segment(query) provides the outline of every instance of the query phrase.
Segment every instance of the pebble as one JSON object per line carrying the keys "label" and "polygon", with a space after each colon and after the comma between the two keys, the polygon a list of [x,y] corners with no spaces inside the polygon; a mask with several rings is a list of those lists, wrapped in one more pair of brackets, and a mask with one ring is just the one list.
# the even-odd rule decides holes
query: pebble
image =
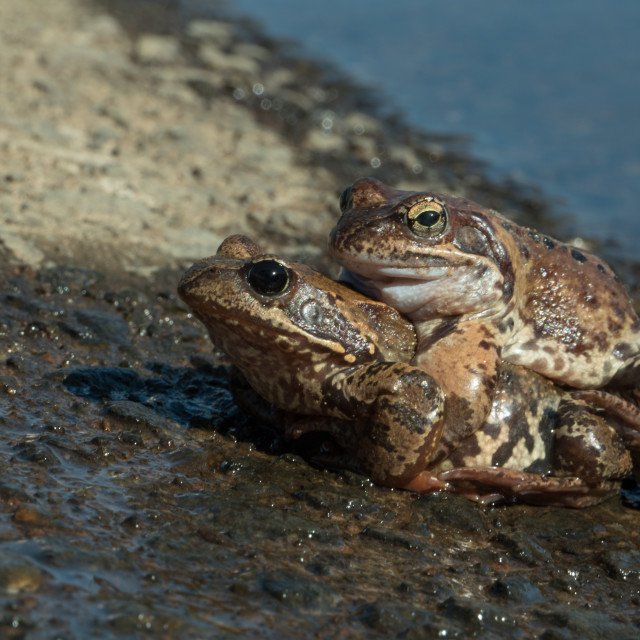
{"label": "pebble", "polygon": [[164,36],[149,34],[144,34],[139,37],[136,42],[134,52],[135,57],[140,63],[147,64],[169,64],[178,62],[180,58],[180,46],[178,41],[172,36]]}
{"label": "pebble", "polygon": [[5,560],[0,567],[0,591],[10,595],[20,593],[37,591],[41,587],[42,581],[42,574],[40,570],[33,566],[24,564],[17,564],[11,560]]}

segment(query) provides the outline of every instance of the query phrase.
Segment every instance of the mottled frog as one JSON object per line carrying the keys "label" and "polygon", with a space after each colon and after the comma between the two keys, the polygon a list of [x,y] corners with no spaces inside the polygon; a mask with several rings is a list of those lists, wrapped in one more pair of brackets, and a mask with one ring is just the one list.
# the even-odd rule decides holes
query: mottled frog
{"label": "mottled frog", "polygon": [[619,435],[587,402],[575,400],[543,377],[521,367],[507,364],[503,367],[493,393],[488,417],[477,432],[460,441],[442,460],[435,460],[439,443],[447,429],[444,393],[426,372],[410,364],[417,344],[414,329],[396,310],[330,280],[305,265],[265,253],[254,242],[243,236],[230,236],[214,256],[197,263],[181,278],[179,294],[206,326],[214,343],[226,352],[259,394],[280,408],[303,415],[286,429],[288,437],[297,437],[310,430],[327,431],[345,451],[351,467],[368,474],[379,484],[422,491],[441,490],[461,491],[488,501],[503,496],[532,502],[585,506],[617,490],[616,480],[630,472],[631,460]]}
{"label": "mottled frog", "polygon": [[[640,321],[626,292],[610,268],[598,257],[511,222],[499,214],[463,198],[436,193],[395,190],[374,179],[363,178],[344,191],[340,204],[342,215],[331,234],[331,250],[344,269],[344,277],[358,289],[398,309],[414,323],[418,334],[418,353],[413,363],[427,371],[447,394],[450,427],[445,434],[450,448],[482,424],[490,409],[502,361],[522,365],[564,385],[587,390],[603,387],[637,402],[640,395]],[[583,395],[595,404],[613,400],[614,396],[587,391]]]}

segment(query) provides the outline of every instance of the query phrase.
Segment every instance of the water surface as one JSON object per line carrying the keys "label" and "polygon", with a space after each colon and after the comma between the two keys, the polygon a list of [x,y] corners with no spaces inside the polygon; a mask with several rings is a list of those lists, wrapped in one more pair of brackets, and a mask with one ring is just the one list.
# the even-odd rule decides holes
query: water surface
{"label": "water surface", "polygon": [[360,81],[380,87],[380,100],[391,109],[400,108],[411,122],[433,132],[468,134],[472,151],[490,163],[497,175],[511,175],[523,181],[540,185],[549,195],[563,199],[567,209],[576,216],[576,233],[590,237],[615,239],[627,257],[635,257],[640,236],[640,218],[637,203],[640,198],[640,49],[637,45],[637,30],[640,23],[640,4],[627,0],[613,4],[598,0],[564,0],[560,2],[514,3],[507,0],[488,0],[480,6],[472,0],[439,3],[432,0],[385,0],[373,3],[362,0],[329,0],[301,5],[293,0],[235,0],[232,7],[260,19],[271,34],[299,40],[305,52],[340,65]]}

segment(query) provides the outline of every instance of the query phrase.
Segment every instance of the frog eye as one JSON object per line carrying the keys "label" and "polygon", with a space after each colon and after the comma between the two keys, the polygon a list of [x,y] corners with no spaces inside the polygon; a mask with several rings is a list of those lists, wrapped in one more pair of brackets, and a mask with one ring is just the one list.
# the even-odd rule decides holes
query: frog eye
{"label": "frog eye", "polygon": [[341,212],[343,213],[351,207],[351,187],[347,187],[342,193],[340,197],[339,204]]}
{"label": "frog eye", "polygon": [[273,259],[265,259],[253,264],[247,273],[247,280],[250,286],[259,294],[267,296],[275,296],[283,293],[288,289],[290,282],[290,275],[289,271],[285,266]]}
{"label": "frog eye", "polygon": [[412,231],[418,235],[425,237],[432,238],[440,234],[446,228],[448,216],[445,206],[435,201],[428,200],[419,202],[410,207],[406,215],[407,224]]}

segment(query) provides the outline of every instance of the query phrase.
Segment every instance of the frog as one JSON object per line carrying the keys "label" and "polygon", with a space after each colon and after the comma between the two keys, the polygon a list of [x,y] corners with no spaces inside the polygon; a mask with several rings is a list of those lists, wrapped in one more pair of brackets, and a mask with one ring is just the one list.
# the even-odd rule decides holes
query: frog
{"label": "frog", "polygon": [[466,437],[482,425],[488,415],[503,363],[523,366],[563,386],[582,390],[582,398],[599,406],[618,402],[618,395],[638,406],[640,370],[640,321],[626,290],[609,266],[595,255],[519,225],[496,212],[462,197],[427,191],[408,191],[391,188],[374,178],[361,178],[343,192],[340,199],[341,216],[330,234],[330,252],[343,267],[342,278],[362,292],[396,308],[414,324],[418,335],[417,355],[412,362],[430,374],[447,395],[448,426],[438,456],[444,458]]}
{"label": "frog", "polygon": [[518,500],[534,503],[586,506],[613,494],[633,465],[623,438],[588,400],[575,399],[544,377],[519,365],[504,364],[489,413],[481,428],[465,439],[443,460],[435,459],[439,443],[447,429],[444,392],[428,373],[413,364],[418,342],[414,326],[395,309],[330,279],[305,264],[264,252],[257,243],[243,235],[232,235],[223,242],[215,255],[195,263],[183,276],[178,286],[179,296],[207,329],[214,344],[226,353],[261,397],[294,417],[284,426],[285,436],[294,439],[313,431],[325,432],[336,441],[344,455],[319,456],[318,461],[365,473],[380,485],[419,492],[442,491],[459,492],[479,501]]}

